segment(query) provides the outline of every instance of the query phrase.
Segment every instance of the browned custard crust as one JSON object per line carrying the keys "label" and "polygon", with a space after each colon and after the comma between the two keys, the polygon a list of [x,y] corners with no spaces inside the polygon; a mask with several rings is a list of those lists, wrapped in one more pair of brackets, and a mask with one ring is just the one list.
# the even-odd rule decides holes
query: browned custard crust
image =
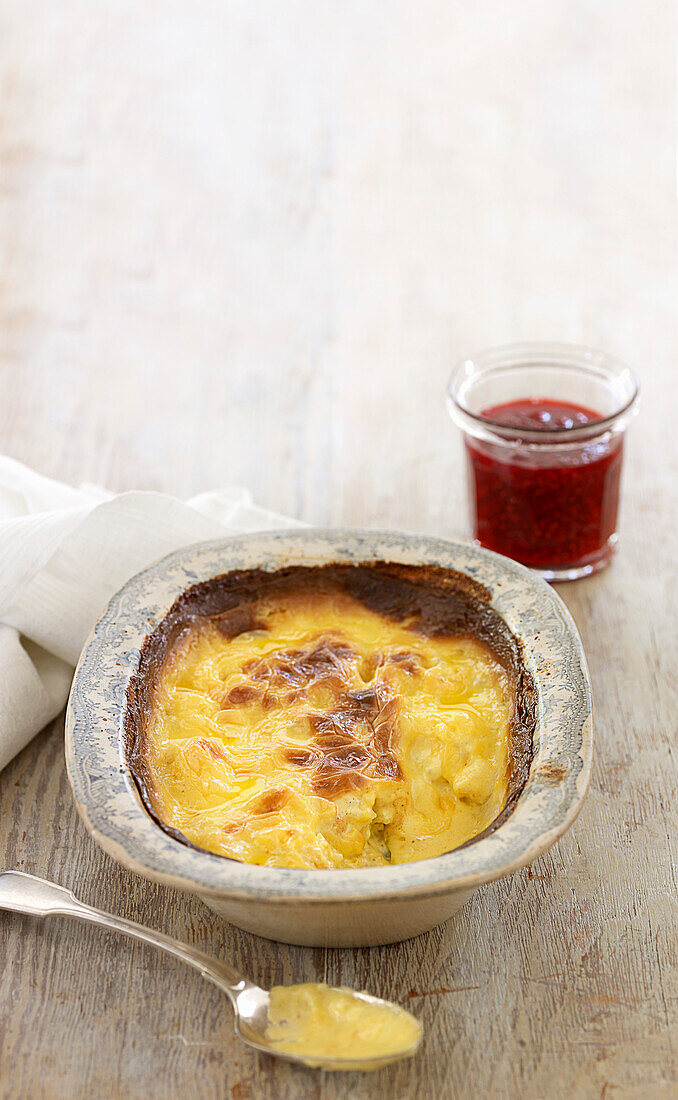
{"label": "browned custard crust", "polygon": [[[357,866],[421,858],[479,838],[497,828],[511,812],[529,773],[536,711],[536,691],[514,634],[490,605],[490,592],[467,575],[437,567],[378,562],[230,572],[187,589],[144,643],[137,672],[130,681],[124,727],[126,758],[146,807],[161,827],[183,843],[242,860],[279,866]],[[432,836],[398,842],[394,822],[419,795],[413,793],[427,733],[405,722],[405,705],[432,675],[441,689],[436,646],[455,657],[457,646],[466,669],[473,654],[482,667],[467,710],[474,716],[493,667],[500,678],[507,706],[504,756],[494,753],[495,783],[482,795],[467,792],[467,773],[486,763],[476,757],[460,778],[434,775],[426,795],[449,812],[486,800],[470,824],[458,816],[463,832],[446,832],[436,821]],[[272,715],[278,723],[264,748],[276,760],[275,774],[258,767],[245,743],[245,725],[271,729]],[[305,856],[303,834],[294,832],[293,816],[308,815],[311,830],[323,846]],[[286,624],[304,623],[300,638],[281,647],[274,641],[280,611]],[[406,818],[410,834],[426,832],[426,811]],[[253,774],[244,776],[238,762],[239,746]],[[186,728],[196,721],[199,735],[189,736]],[[361,630],[372,641],[360,646]]]}

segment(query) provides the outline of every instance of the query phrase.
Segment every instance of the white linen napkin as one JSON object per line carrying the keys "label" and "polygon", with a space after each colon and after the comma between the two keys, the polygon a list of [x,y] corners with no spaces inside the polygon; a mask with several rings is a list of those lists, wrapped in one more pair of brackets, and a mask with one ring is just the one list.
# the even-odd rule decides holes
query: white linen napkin
{"label": "white linen napkin", "polygon": [[44,725],[59,713],[67,698],[73,671],[88,632],[114,592],[131,576],[164,555],[180,547],[231,533],[300,525],[298,521],[257,507],[246,490],[233,489],[204,493],[185,502],[159,492],[135,491],[115,495],[100,487],[86,483],[77,489],[44,477],[9,457],[0,456],[0,771]]}

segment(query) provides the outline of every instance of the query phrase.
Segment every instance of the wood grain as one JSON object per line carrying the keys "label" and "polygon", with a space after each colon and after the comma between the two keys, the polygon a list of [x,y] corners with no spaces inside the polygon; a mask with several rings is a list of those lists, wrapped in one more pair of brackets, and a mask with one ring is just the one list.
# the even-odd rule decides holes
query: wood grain
{"label": "wood grain", "polygon": [[398,946],[350,951],[303,950],[263,941],[222,924],[200,903],[127,874],[95,847],[76,817],[64,769],[61,721],[42,732],[0,776],[0,865],[34,871],[72,887],[86,901],[161,929],[229,958],[263,984],[328,978],[406,1002],[426,1025],[426,1046],[415,1062],[366,1077],[315,1074],[257,1057],[235,1040],[225,999],[181,964],[90,927],[0,916],[0,1096],[13,1100],[200,1096],[244,1100],[498,1097],[630,1100],[678,1096],[678,972],[676,646],[678,459],[675,440],[676,254],[673,130],[675,7],[663,0],[620,0],[611,20],[594,0],[394,4],[159,3],[25,0],[2,11],[0,53],[0,448],[51,476],[188,493],[226,484],[248,485],[260,503],[316,523],[365,524],[453,535],[466,530],[460,446],[443,406],[444,386],[452,359],[480,345],[522,338],[566,339],[602,346],[638,367],[645,399],[627,450],[621,550],[611,570],[561,590],[583,634],[594,688],[597,746],[590,796],[568,836],[529,869],[481,890],[446,927]]}

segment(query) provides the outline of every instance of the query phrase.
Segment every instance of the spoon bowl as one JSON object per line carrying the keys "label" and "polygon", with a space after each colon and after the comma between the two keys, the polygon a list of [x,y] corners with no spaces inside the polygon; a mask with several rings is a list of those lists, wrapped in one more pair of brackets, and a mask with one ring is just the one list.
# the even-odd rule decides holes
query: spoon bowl
{"label": "spoon bowl", "polygon": [[[237,995],[235,1006],[236,1017],[235,1028],[237,1034],[249,1045],[261,1051],[289,1061],[300,1062],[309,1067],[335,1071],[372,1071],[386,1066],[403,1058],[413,1057],[420,1045],[422,1034],[420,1025],[411,1014],[388,1001],[357,991],[322,985],[325,995],[340,997],[344,1003],[349,996],[355,1008],[359,1008],[374,1019],[382,1017],[387,1020],[397,1014],[399,1021],[406,1017],[406,1037],[402,1042],[379,1054],[362,1056],[354,1051],[351,1056],[343,1057],[327,1052],[313,1052],[307,1047],[304,1051],[284,1048],[284,1040],[278,1040],[272,1047],[271,1026],[271,994],[255,986],[250,986]],[[292,988],[300,990],[320,988],[312,984]],[[362,1037],[351,1035],[358,1049]],[[342,1026],[333,1020],[333,1027]]]}

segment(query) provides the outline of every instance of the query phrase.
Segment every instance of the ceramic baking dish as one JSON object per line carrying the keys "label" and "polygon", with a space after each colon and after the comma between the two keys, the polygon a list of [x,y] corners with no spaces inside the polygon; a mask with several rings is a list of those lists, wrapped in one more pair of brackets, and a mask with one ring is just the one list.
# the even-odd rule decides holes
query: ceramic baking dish
{"label": "ceramic baking dish", "polygon": [[[508,559],[467,544],[408,534],[354,530],[297,529],[229,537],[177,551],[131,579],[113,598],[86,641],[74,678],[66,718],[66,757],[69,777],[80,816],[97,843],[120,863],[143,876],[196,894],[226,920],[260,935],[296,944],[339,946],[389,943],[419,934],[449,918],[478,886],[513,872],[546,851],[574,821],[588,786],[592,752],[591,698],[585,656],[571,616],[553,589],[529,570]],[[125,758],[123,728],[129,682],[138,667],[141,645],[176,600],[189,586],[235,569],[277,569],[287,565],[382,561],[439,566],[465,573],[491,591],[491,604],[522,643],[524,663],[533,676],[538,696],[534,751],[529,776],[513,812],[493,833],[439,857],[391,866],[345,870],[305,870],[252,866],[190,847],[161,829],[145,809]]]}

